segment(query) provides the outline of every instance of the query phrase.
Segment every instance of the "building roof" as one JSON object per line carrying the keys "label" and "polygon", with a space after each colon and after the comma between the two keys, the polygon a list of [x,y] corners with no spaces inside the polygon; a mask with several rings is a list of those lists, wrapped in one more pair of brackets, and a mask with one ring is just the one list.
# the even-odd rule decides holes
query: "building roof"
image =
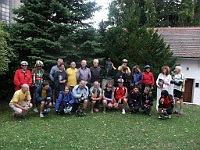
{"label": "building roof", "polygon": [[176,27],[178,28],[171,27],[167,27],[165,28],[156,28],[157,31],[158,29],[158,35],[159,33],[166,43],[170,45],[170,48],[173,52],[175,57],[190,58],[200,58],[200,27]]}

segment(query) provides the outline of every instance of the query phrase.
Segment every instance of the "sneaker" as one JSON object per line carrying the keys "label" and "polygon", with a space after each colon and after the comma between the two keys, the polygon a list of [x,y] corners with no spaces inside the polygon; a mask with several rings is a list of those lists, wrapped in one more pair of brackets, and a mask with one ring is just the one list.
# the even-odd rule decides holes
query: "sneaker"
{"label": "sneaker", "polygon": [[106,111],[103,111],[104,114],[106,114]]}
{"label": "sneaker", "polygon": [[14,112],[12,115],[13,120],[16,120],[16,114]]}
{"label": "sneaker", "polygon": [[90,113],[93,114],[93,110],[92,109]]}
{"label": "sneaker", "polygon": [[152,116],[152,114],[150,113],[147,115]]}
{"label": "sneaker", "polygon": [[158,119],[162,119],[162,116],[160,115],[158,115]]}
{"label": "sneaker", "polygon": [[184,114],[180,113],[179,112],[178,117],[182,117],[183,115]]}
{"label": "sneaker", "polygon": [[37,113],[39,112],[37,108],[34,108],[33,111]]}
{"label": "sneaker", "polygon": [[40,112],[40,117],[43,118],[45,116],[41,113]]}
{"label": "sneaker", "polygon": [[122,114],[125,114],[125,109],[122,109]]}
{"label": "sneaker", "polygon": [[174,111],[173,114],[178,114],[178,111]]}
{"label": "sneaker", "polygon": [[171,115],[169,115],[168,118],[171,119]]}

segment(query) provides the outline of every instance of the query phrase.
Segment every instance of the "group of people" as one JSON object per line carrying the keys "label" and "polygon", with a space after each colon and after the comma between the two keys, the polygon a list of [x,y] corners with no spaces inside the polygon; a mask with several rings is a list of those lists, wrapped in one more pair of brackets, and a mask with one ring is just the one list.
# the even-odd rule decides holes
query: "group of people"
{"label": "group of people", "polygon": [[[112,67],[116,72],[113,85],[109,82],[106,84],[105,89],[102,89],[101,79],[102,71],[98,59],[94,59],[92,67],[88,68],[86,59],[81,61],[81,67],[77,69],[75,62],[71,62],[70,67],[66,69],[62,59],[59,58],[56,65],[52,67],[49,76],[51,84],[44,80],[44,72],[43,68],[44,64],[41,60],[36,61],[35,67],[31,71],[27,69],[28,62],[24,61],[21,62],[21,68],[16,71],[14,76],[15,92],[9,104],[9,106],[15,111],[12,115],[14,119],[18,115],[27,118],[27,112],[34,106],[34,112],[39,112],[40,117],[42,118],[50,112],[52,106],[54,106],[57,114],[70,114],[74,111],[80,116],[84,116],[89,103],[90,103],[90,113],[99,112],[100,104],[102,104],[104,114],[107,109],[118,109],[122,107],[121,112],[125,115],[128,103],[130,113],[138,113],[141,108],[146,113],[151,116],[153,103],[152,91],[154,87],[154,76],[150,69],[149,65],[144,65],[144,70],[142,73],[138,65],[134,66],[131,71],[128,65],[128,61],[125,59],[122,60],[122,64],[116,69],[112,63]],[[183,99],[184,77],[181,71],[181,67],[177,66],[175,69],[175,75],[171,76],[169,66],[164,66],[156,81],[157,89],[157,98],[156,109],[159,114],[158,118],[171,118],[171,114],[175,113],[179,116],[183,116]],[[180,101],[180,111],[178,114],[177,101]],[[173,112],[173,108],[175,105],[175,111]],[[130,77],[130,82],[127,81]]]}

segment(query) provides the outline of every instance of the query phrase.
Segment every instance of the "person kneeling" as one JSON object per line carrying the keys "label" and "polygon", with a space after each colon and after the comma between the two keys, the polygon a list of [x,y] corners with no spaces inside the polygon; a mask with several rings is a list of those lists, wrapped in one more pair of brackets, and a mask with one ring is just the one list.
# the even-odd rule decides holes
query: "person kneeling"
{"label": "person kneeling", "polygon": [[37,87],[36,91],[35,102],[36,105],[40,104],[40,117],[43,118],[44,116],[45,115],[49,113],[50,112],[50,108],[52,105],[52,92],[51,87],[50,87],[48,82],[43,82],[41,86]]}
{"label": "person kneeling", "polygon": [[161,119],[165,119],[169,118],[170,120],[171,116],[171,115],[173,111],[173,96],[168,93],[168,91],[164,90],[161,92],[161,97],[159,101],[159,103],[158,110],[159,114],[158,118]]}
{"label": "person kneeling", "polygon": [[90,88],[91,103],[91,113],[93,113],[93,111],[98,112],[99,110],[100,99],[101,101],[102,99],[102,90],[99,86],[99,82],[97,81],[95,81],[93,87]]}
{"label": "person kneeling", "polygon": [[150,87],[148,87],[148,86],[144,88],[144,92],[142,98],[142,110],[144,110],[144,113],[148,114],[149,116],[153,115],[151,114],[153,103],[153,99]]}
{"label": "person kneeling", "polygon": [[59,115],[62,114],[71,114],[71,112],[73,108],[73,106],[75,102],[74,97],[72,92],[70,92],[71,90],[69,86],[66,86],[65,89],[65,91],[61,91],[59,94],[58,99],[56,101],[55,109],[57,114]]}
{"label": "person kneeling", "polygon": [[114,108],[118,108],[119,107],[118,104],[122,104],[123,102],[122,114],[125,114],[125,110],[127,105],[127,91],[128,91],[126,87],[123,86],[124,80],[121,78],[120,78],[116,81],[118,81],[118,87],[115,88],[114,93],[114,98],[113,102]]}
{"label": "person kneeling", "polygon": [[14,111],[14,113],[12,115],[13,119],[16,119],[16,116],[19,115],[23,117],[25,119],[27,119],[26,115],[31,108],[32,107],[32,103],[30,103],[31,99],[30,93],[29,90],[29,86],[27,84],[23,84],[21,87],[21,89],[16,91],[13,96],[12,100],[10,101],[9,105]]}
{"label": "person kneeling", "polygon": [[106,86],[106,87],[103,91],[103,102],[102,100],[103,106],[103,113],[106,113],[106,108],[107,106],[109,110],[110,109],[113,107],[113,97],[112,84],[111,83],[107,83]]}
{"label": "person kneeling", "polygon": [[[87,85],[86,87],[86,82],[82,80],[81,79],[80,83],[73,88],[72,92],[74,96],[75,100],[75,109],[78,116],[81,116],[86,115],[86,110],[88,102],[88,98],[89,92]],[[82,102],[83,103],[83,107],[81,110],[80,106]]]}
{"label": "person kneeling", "polygon": [[134,88],[130,91],[129,96],[128,102],[129,108],[130,113],[135,113],[139,112],[139,110],[141,106],[141,93],[140,95],[139,90],[137,86],[134,86],[136,87],[132,87]]}

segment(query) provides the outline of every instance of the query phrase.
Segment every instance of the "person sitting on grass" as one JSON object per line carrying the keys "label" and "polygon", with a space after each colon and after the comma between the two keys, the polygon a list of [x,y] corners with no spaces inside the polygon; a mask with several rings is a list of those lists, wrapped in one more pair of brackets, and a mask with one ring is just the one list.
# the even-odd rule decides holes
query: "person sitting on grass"
{"label": "person sitting on grass", "polygon": [[118,104],[123,104],[122,113],[123,114],[125,114],[125,110],[127,105],[127,92],[128,92],[127,88],[123,86],[124,80],[121,78],[120,78],[116,81],[118,81],[118,87],[115,88],[114,93],[114,100],[113,102],[114,108],[118,108]]}
{"label": "person sitting on grass", "polygon": [[16,91],[13,96],[9,104],[9,105],[14,111],[14,113],[12,115],[13,119],[16,119],[16,116],[19,115],[23,117],[24,119],[28,119],[27,118],[26,116],[28,112],[31,108],[32,107],[31,98],[29,90],[29,88],[28,84],[23,84],[21,87],[21,89]]}
{"label": "person sitting on grass", "polygon": [[158,111],[159,115],[158,118],[160,119],[164,119],[169,118],[170,120],[171,116],[171,115],[173,111],[173,96],[169,94],[167,90],[163,90],[161,93],[161,97],[159,101]]}
{"label": "person sitting on grass", "polygon": [[144,113],[148,114],[150,116],[152,115],[151,111],[152,113],[153,99],[150,87],[149,88],[148,86],[144,88],[144,92],[142,96],[142,107],[141,107],[143,111],[144,109]]}
{"label": "person sitting on grass", "polygon": [[[88,98],[89,92],[87,85],[86,87],[86,82],[82,80],[81,79],[80,83],[73,88],[72,92],[74,96],[75,100],[75,109],[77,112],[78,116],[86,115],[86,110],[88,102]],[[83,107],[82,111],[80,108],[80,104],[83,103]]]}
{"label": "person sitting on grass", "polygon": [[106,113],[106,108],[107,106],[109,110],[110,109],[113,107],[113,97],[112,84],[111,83],[107,83],[106,86],[106,87],[103,91],[103,102],[102,100],[103,106],[103,113]]}
{"label": "person sitting on grass", "polygon": [[139,91],[139,88],[137,86],[133,86],[133,89],[130,91],[128,101],[129,109],[130,113],[138,113],[141,106],[141,95]]}
{"label": "person sitting on grass", "polygon": [[45,115],[49,113],[50,112],[50,108],[52,105],[52,91],[51,87],[50,87],[48,82],[43,82],[41,86],[37,87],[36,92],[35,100],[34,100],[36,105],[40,104],[40,117],[43,118],[44,116]]}
{"label": "person sitting on grass", "polygon": [[91,103],[91,113],[93,113],[93,111],[98,112],[99,110],[99,106],[100,102],[102,99],[102,94],[103,96],[102,90],[99,86],[99,82],[97,81],[95,81],[93,85],[94,86],[90,88]]}
{"label": "person sitting on grass", "polygon": [[61,91],[59,94],[58,99],[56,101],[55,109],[57,114],[59,115],[62,114],[71,114],[71,112],[73,108],[73,106],[75,102],[73,94],[71,91],[70,86],[66,86],[65,89],[65,91]]}

